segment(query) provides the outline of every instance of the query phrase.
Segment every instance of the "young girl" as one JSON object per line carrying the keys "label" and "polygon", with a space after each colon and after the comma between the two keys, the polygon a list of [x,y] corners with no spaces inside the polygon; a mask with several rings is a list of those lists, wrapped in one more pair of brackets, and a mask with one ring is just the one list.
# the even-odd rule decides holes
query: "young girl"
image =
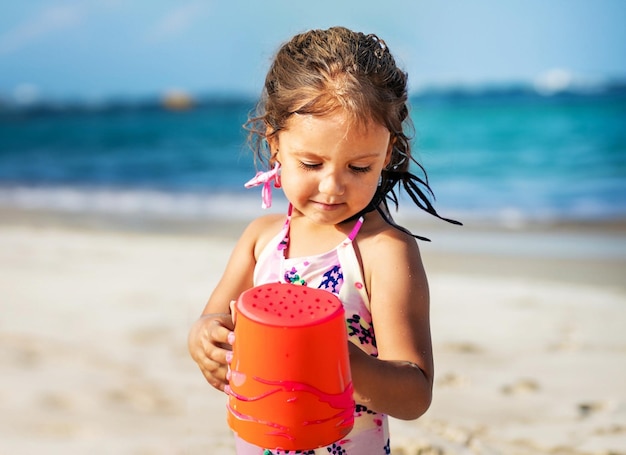
{"label": "young girl", "polygon": [[[397,205],[396,187],[403,188],[419,207],[439,218],[424,192],[431,193],[424,174],[423,180],[408,171],[411,159],[410,145],[403,126],[409,123],[406,74],[399,69],[384,42],[376,37],[336,27],[299,34],[280,48],[267,75],[257,113],[247,124],[257,156],[270,170],[248,183],[264,183],[264,204],[268,206],[271,180],[282,188],[289,202],[288,215],[267,215],[252,221],[237,243],[225,271],[200,317],[189,332],[189,351],[211,386],[227,393],[234,326],[229,306],[242,292],[254,286],[272,282],[289,282],[326,289],[337,295],[344,305],[348,330],[350,361],[356,405],[354,429],[345,438],[330,446],[304,452],[311,454],[390,454],[387,415],[402,419],[417,419],[430,405],[433,380],[433,364],[429,323],[429,294],[427,281],[414,235],[394,223],[388,209],[387,198]],[[236,442],[238,454],[266,454],[284,453],[253,446],[238,438]]]}

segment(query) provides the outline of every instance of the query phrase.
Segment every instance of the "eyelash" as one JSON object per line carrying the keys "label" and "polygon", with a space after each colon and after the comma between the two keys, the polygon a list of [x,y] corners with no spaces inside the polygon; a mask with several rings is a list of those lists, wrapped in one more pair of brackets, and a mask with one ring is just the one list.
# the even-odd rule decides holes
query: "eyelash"
{"label": "eyelash", "polygon": [[302,162],[299,162],[299,167],[307,171],[311,171],[315,170],[321,166],[321,164],[310,164]]}
{"label": "eyelash", "polygon": [[[299,167],[307,171],[313,171],[317,169],[322,165],[320,164],[310,164],[302,162],[299,162]],[[365,173],[369,172],[371,170],[371,166],[361,167],[350,166],[350,168],[355,174]]]}
{"label": "eyelash", "polygon": [[370,171],[371,170],[371,166],[368,166],[364,167],[351,167],[351,170],[356,173],[366,173]]}

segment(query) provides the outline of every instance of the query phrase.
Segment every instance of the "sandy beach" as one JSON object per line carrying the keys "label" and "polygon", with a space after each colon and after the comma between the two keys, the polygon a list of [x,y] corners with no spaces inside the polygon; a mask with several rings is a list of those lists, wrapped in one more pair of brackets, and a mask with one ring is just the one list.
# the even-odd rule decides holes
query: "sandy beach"
{"label": "sandy beach", "polygon": [[[207,385],[186,351],[187,330],[202,309],[227,260],[242,225],[238,223],[97,219],[84,215],[0,209],[0,455],[59,454],[216,455],[233,453],[232,438],[225,419],[225,397]],[[538,455],[626,454],[626,230],[623,224],[533,227],[486,230],[479,227],[428,226],[427,235],[434,241],[421,247],[431,286],[432,326],[436,366],[434,400],[431,409],[419,421],[391,421],[393,455],[438,454]]]}

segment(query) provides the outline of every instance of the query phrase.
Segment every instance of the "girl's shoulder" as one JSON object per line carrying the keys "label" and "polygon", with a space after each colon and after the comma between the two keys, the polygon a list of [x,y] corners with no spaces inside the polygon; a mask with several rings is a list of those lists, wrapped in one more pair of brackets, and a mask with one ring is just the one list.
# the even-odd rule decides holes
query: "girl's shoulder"
{"label": "girl's shoulder", "polygon": [[284,226],[286,218],[284,214],[269,214],[257,218],[250,222],[242,235],[240,241],[247,243],[254,251],[254,256],[257,257],[265,246],[269,243],[271,239],[279,233]]}
{"label": "girl's shoulder", "polygon": [[388,267],[390,262],[397,265],[402,264],[410,268],[420,264],[421,262],[419,247],[415,238],[399,229],[388,224],[377,214],[372,214],[365,221],[357,239],[358,247],[363,261],[364,267],[370,271],[374,269],[384,269]]}
{"label": "girl's shoulder", "polygon": [[285,214],[276,213],[274,214],[269,214],[261,216],[251,221],[248,226],[246,230],[256,230],[256,231],[276,228],[281,229],[285,222],[286,218]]}
{"label": "girl's shoulder", "polygon": [[367,217],[360,232],[360,237],[363,243],[374,248],[386,248],[390,247],[409,248],[417,247],[416,239],[409,234],[395,227],[384,221],[378,213],[372,212]]}
{"label": "girl's shoulder", "polygon": [[364,229],[363,236],[357,236],[358,245],[363,275],[370,298],[370,306],[373,313],[375,308],[382,308],[378,303],[383,303],[383,308],[391,308],[389,302],[393,302],[394,308],[399,311],[405,311],[415,295],[424,295],[423,289],[427,289],[428,285],[419,247],[415,238],[399,229],[388,224],[383,219],[382,224],[375,222],[370,223],[369,229]]}

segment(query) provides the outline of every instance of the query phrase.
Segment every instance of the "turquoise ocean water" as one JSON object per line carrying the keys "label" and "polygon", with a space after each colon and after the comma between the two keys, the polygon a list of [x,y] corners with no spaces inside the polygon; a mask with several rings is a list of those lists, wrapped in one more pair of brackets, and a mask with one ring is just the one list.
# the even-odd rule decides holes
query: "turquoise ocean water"
{"label": "turquoise ocean water", "polygon": [[[260,191],[243,189],[243,183],[255,173],[252,157],[246,146],[243,125],[253,100],[206,100],[185,111],[165,110],[155,103],[65,107],[37,106],[26,109],[0,109],[0,206],[69,211],[95,211],[103,213],[152,214],[179,217],[206,218],[251,217],[259,213]],[[415,125],[414,152],[427,170],[440,212],[465,221],[475,219],[500,221],[613,220],[626,218],[626,93],[623,89],[584,93],[564,93],[545,97],[530,90],[428,93],[412,98],[411,111]],[[416,210],[402,210],[403,216],[427,217]]]}

